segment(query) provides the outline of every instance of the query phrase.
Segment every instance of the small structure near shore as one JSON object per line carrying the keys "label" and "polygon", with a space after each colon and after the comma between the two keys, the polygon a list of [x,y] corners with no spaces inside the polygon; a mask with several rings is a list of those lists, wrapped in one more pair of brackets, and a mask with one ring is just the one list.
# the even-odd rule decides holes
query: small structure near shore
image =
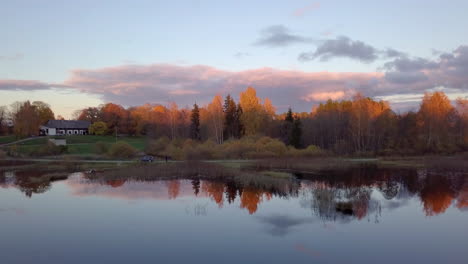
{"label": "small structure near shore", "polygon": [[49,143],[50,142],[57,146],[66,146],[67,144],[66,139],[49,139]]}

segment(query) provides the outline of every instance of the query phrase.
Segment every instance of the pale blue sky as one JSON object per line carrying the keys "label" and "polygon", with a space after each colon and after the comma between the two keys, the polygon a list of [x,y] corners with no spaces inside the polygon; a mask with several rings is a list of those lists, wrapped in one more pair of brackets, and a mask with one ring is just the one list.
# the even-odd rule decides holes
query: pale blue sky
{"label": "pale blue sky", "polygon": [[[62,83],[70,77],[70,72],[75,69],[95,70],[127,64],[147,65],[164,63],[184,66],[195,65],[204,65],[227,71],[240,71],[267,67],[284,70],[346,72],[374,72],[382,65],[381,61],[366,63],[346,58],[337,58],[324,62],[318,60],[302,62],[297,59],[299,53],[316,50],[312,43],[299,43],[283,47],[270,47],[253,45],[259,39],[261,30],[274,25],[281,25],[289,29],[290,33],[316,40],[332,39],[338,36],[346,36],[353,40],[359,40],[378,49],[392,48],[418,57],[433,58],[433,51],[451,52],[459,46],[468,44],[467,24],[468,1],[275,1],[87,1],[45,1],[1,0],[0,16],[3,20],[0,24],[0,80],[37,80],[48,83]],[[0,91],[0,105],[8,104],[13,101],[26,99],[25,94]],[[94,99],[80,102],[64,96],[76,106],[95,103]],[[306,10],[302,16],[293,15],[299,9]],[[65,111],[68,116],[68,110],[57,107],[56,112]],[[239,57],[238,53],[249,55]]]}

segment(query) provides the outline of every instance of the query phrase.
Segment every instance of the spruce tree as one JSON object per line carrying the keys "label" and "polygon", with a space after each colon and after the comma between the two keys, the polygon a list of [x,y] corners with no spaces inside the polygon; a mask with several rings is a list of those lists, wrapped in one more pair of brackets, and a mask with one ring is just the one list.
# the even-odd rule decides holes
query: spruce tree
{"label": "spruce tree", "polygon": [[199,108],[197,104],[195,103],[193,108],[192,110],[191,117],[190,136],[192,139],[197,140],[201,140],[200,131],[200,117]]}
{"label": "spruce tree", "polygon": [[234,120],[234,127],[235,137],[237,138],[241,138],[244,134],[245,133],[244,126],[242,123],[241,119],[243,114],[243,110],[240,104],[240,102],[237,106],[236,113]]}
{"label": "spruce tree", "polygon": [[301,140],[302,142],[302,125],[301,121],[299,117],[296,117],[293,122],[291,133],[290,144],[296,148],[298,148],[302,147]]}
{"label": "spruce tree", "polygon": [[225,100],[223,109],[224,111],[224,135],[225,139],[233,138],[236,137],[236,111],[237,111],[235,102],[234,101],[230,95],[227,95],[226,99]]}

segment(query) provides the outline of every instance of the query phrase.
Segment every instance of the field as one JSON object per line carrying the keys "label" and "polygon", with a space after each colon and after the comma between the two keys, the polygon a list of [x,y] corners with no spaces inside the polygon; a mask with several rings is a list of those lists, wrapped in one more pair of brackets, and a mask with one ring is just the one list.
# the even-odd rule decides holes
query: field
{"label": "field", "polygon": [[2,144],[6,144],[12,142],[13,142],[17,139],[16,138],[15,136],[0,136],[0,145]]}
{"label": "field", "polygon": [[[68,154],[79,155],[89,155],[95,153],[95,145],[97,142],[101,142],[110,146],[112,144],[116,142],[116,137],[110,136],[79,135],[72,135],[74,136],[60,137],[38,137],[27,141],[21,142],[16,145],[17,148],[20,153],[29,153],[35,149],[45,144],[49,138],[60,139],[66,139],[68,148]],[[145,148],[146,137],[118,137],[117,140],[126,142],[136,148],[137,150],[141,151]],[[6,143],[14,141],[10,139],[1,139]]]}

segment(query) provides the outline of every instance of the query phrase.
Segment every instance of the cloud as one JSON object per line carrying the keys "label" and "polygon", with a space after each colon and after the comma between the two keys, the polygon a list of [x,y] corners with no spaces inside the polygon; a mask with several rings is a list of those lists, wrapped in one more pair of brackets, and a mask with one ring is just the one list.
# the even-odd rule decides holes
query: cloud
{"label": "cloud", "polygon": [[304,100],[309,102],[312,101],[325,101],[329,99],[336,100],[344,98],[346,94],[344,91],[335,91],[331,92],[325,92],[311,93],[301,98]]}
{"label": "cloud", "polygon": [[199,91],[189,90],[172,90],[174,91],[170,91],[169,94],[176,95],[190,95],[197,94],[201,93]]}
{"label": "cloud", "polygon": [[297,9],[293,12],[293,16],[297,17],[301,17],[310,12],[315,10],[319,9],[321,5],[320,4],[319,2],[315,2],[311,4]]}
{"label": "cloud", "polygon": [[293,44],[304,43],[309,43],[313,41],[312,39],[298,35],[292,34],[289,29],[282,25],[273,25],[262,30],[260,38],[253,44],[258,46],[277,47],[283,47],[288,46]]}
{"label": "cloud", "polygon": [[250,56],[252,54],[245,52],[238,52],[234,54],[234,58],[235,57],[239,59]]}
{"label": "cloud", "polygon": [[[292,71],[264,68],[236,72],[226,71],[212,67],[199,65],[193,66],[185,66],[165,64],[155,64],[153,65],[130,65],[94,70],[86,70],[82,69],[73,71],[71,76],[63,83],[84,92],[101,95],[104,100],[116,102],[125,105],[134,105],[148,103],[166,103],[173,100],[182,106],[191,105],[196,101],[203,104],[210,101],[215,94],[225,95],[229,93],[236,96],[248,86],[254,86],[261,98],[269,97],[275,105],[295,105],[298,109],[309,110],[311,102],[319,101],[328,95],[337,98],[332,92],[349,94],[353,91],[358,90],[362,91],[374,86],[377,81],[383,77],[383,73],[345,73]],[[287,109],[278,109],[282,111]]]}
{"label": "cloud", "polygon": [[0,80],[0,90],[42,90],[51,88],[50,84],[34,80]]}
{"label": "cloud", "polygon": [[335,39],[331,39],[323,41],[316,49],[315,51],[301,53],[298,58],[301,61],[309,61],[317,59],[321,61],[327,61],[333,58],[340,57],[355,59],[367,63],[372,62],[378,59],[379,51],[373,47],[361,41],[356,41],[349,38],[345,36],[340,36]]}
{"label": "cloud", "polygon": [[14,61],[22,59],[24,56],[24,54],[20,53],[16,53],[16,54],[8,56],[9,55],[0,55],[0,61]]}
{"label": "cloud", "polygon": [[[171,64],[127,65],[97,69],[77,69],[72,71],[70,77],[60,84],[51,84],[39,81],[17,80],[0,80],[0,90],[39,90],[60,87],[78,90],[88,94],[96,95],[106,101],[110,101],[127,106],[155,103],[165,104],[172,100],[182,107],[192,105],[195,101],[201,104],[208,103],[215,94],[238,96],[246,87],[251,86],[255,88],[259,97],[264,98],[268,96],[277,107],[279,112],[285,111],[289,105],[293,105],[296,111],[309,111],[313,105],[328,99],[340,100],[350,98],[356,92],[360,92],[367,96],[379,98],[389,98],[396,106],[400,99],[391,97],[395,95],[420,95],[437,87],[446,91],[453,97],[468,95],[468,47],[461,46],[453,51],[440,54],[437,58],[429,59],[406,57],[395,57],[379,72],[308,72],[293,70],[282,70],[270,68],[262,68],[240,71],[229,71],[204,65],[195,65],[191,66]],[[409,107],[409,102],[404,107]],[[412,104],[418,104],[415,100]]]}
{"label": "cloud", "polygon": [[407,56],[407,54],[397,50],[390,48],[388,48],[381,52],[384,56],[388,58],[403,57]]}
{"label": "cloud", "polygon": [[425,69],[434,69],[438,67],[439,66],[437,62],[431,61],[427,59],[421,58],[420,58],[399,57],[394,60],[386,63],[384,64],[384,68],[388,70],[392,70],[404,72],[410,72],[417,71]]}
{"label": "cloud", "polygon": [[385,79],[390,82],[392,83],[403,84],[408,84],[425,81],[429,79],[428,78],[423,72],[388,72],[386,73],[385,74]]}

